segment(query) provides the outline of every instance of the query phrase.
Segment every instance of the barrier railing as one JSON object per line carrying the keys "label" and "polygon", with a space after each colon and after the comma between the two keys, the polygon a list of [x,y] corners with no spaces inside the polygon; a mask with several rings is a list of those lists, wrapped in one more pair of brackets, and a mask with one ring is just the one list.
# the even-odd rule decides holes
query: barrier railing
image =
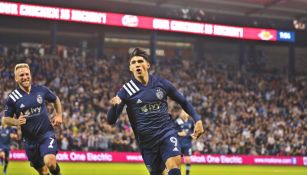
{"label": "barrier railing", "polygon": [[[307,166],[307,157],[299,156],[261,156],[239,155],[208,155],[200,154],[198,155],[193,155],[191,158],[192,163],[197,164],[217,164],[232,165],[230,164],[237,165],[277,165],[300,166]],[[142,156],[136,152],[92,152],[70,151],[62,151],[57,154],[57,160],[64,162],[118,162],[135,163],[139,163],[143,162]],[[25,151],[21,150],[12,150],[10,154],[10,160],[20,161],[27,160],[26,156]]]}

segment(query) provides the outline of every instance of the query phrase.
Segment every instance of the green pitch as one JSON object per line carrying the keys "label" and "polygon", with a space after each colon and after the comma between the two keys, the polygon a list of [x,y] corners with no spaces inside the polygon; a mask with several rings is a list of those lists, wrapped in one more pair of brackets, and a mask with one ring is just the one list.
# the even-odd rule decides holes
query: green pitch
{"label": "green pitch", "polygon": [[[191,175],[307,175],[307,167],[301,167],[279,166],[234,166],[212,165],[192,165]],[[143,164],[139,164],[105,163],[65,163],[61,162],[60,165],[62,171],[62,175],[150,175]],[[8,169],[8,175],[35,175],[37,174],[34,169],[30,167],[28,162],[14,162],[10,161]],[[185,175],[185,166],[182,166],[182,175]],[[2,175],[2,167],[0,166],[1,171],[0,175]]]}

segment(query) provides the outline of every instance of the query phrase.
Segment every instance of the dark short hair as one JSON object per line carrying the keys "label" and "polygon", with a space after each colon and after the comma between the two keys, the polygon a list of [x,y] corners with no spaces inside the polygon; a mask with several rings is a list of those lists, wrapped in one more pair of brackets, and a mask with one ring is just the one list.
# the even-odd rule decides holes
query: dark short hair
{"label": "dark short hair", "polygon": [[139,48],[135,48],[129,55],[129,61],[135,56],[139,56],[144,58],[146,61],[150,62],[149,57],[149,56],[146,52],[146,51]]}

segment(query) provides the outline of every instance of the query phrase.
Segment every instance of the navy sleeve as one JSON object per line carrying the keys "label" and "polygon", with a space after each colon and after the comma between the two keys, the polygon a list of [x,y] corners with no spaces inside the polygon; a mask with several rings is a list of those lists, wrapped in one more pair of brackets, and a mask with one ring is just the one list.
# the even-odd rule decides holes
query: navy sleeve
{"label": "navy sleeve", "polygon": [[4,115],[6,117],[13,117],[15,112],[15,107],[13,102],[8,98],[5,100]]}
{"label": "navy sleeve", "polygon": [[117,93],[117,97],[118,96],[121,98],[122,102],[121,104],[113,106],[108,110],[107,117],[107,122],[110,124],[115,124],[123,109],[125,105],[125,99],[126,95],[124,90],[122,89]]}
{"label": "navy sleeve", "polygon": [[174,86],[168,81],[164,79],[162,79],[162,83],[163,83],[167,91],[167,95],[172,99],[178,103],[184,110],[185,111],[193,118],[195,122],[196,122],[202,119],[201,118],[194,109],[192,105],[188,102],[184,96],[180,94]]}
{"label": "navy sleeve", "polygon": [[125,105],[126,104],[122,103],[121,104],[113,106],[108,110],[107,117],[107,121],[108,123],[113,125],[114,124],[115,124],[123,109]]}
{"label": "navy sleeve", "polygon": [[121,88],[117,93],[116,95],[120,97],[123,102],[127,97],[127,94],[125,90],[123,89],[125,88]]}
{"label": "navy sleeve", "polygon": [[190,122],[192,125],[192,126],[189,132],[191,132],[188,134],[193,134],[194,132],[194,121],[190,120]]}
{"label": "navy sleeve", "polygon": [[41,87],[44,89],[45,95],[45,99],[49,102],[55,102],[57,98],[57,96],[48,88],[44,86]]}

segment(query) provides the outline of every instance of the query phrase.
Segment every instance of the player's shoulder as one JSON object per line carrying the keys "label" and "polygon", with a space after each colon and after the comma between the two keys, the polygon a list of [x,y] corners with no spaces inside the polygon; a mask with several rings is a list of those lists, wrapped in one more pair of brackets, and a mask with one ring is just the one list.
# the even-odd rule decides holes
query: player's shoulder
{"label": "player's shoulder", "polygon": [[173,85],[172,84],[170,81],[160,76],[156,75],[155,74],[152,78],[152,79],[154,82],[154,86],[163,88],[164,89],[167,91],[170,90],[172,90]]}
{"label": "player's shoulder", "polygon": [[22,90],[18,88],[17,88],[13,90],[8,94],[7,101],[13,102],[14,103],[21,99],[23,97],[22,92]]}
{"label": "player's shoulder", "polygon": [[167,80],[164,78],[158,75],[150,75],[151,81],[153,82],[153,86],[165,86],[167,84]]}
{"label": "player's shoulder", "polygon": [[121,87],[120,93],[124,93],[128,95],[126,96],[132,96],[138,93],[141,89],[141,88],[136,81],[137,80],[130,79],[132,80],[130,80],[123,84],[122,89]]}
{"label": "player's shoulder", "polygon": [[34,84],[36,85],[32,85],[32,89],[35,90],[39,91],[48,89],[46,86],[42,85],[38,85]]}
{"label": "player's shoulder", "polygon": [[159,75],[157,74],[153,74],[155,75],[150,75],[151,79],[154,81],[164,81],[167,79],[165,79]]}
{"label": "player's shoulder", "polygon": [[43,85],[32,85],[32,90],[37,93],[37,92],[40,93],[47,93],[51,91],[47,86]]}

